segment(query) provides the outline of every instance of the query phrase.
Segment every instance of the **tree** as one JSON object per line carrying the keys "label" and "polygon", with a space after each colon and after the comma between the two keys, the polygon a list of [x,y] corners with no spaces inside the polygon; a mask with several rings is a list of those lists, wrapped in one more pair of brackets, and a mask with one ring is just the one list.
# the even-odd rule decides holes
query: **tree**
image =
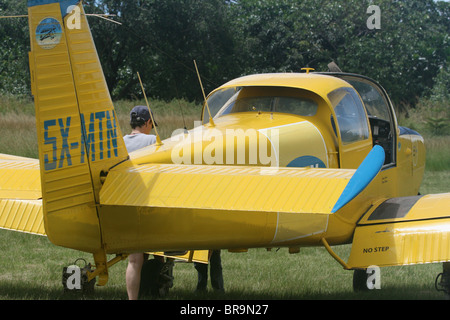
{"label": "tree", "polygon": [[381,30],[367,28],[367,9],[373,2],[365,0],[333,1],[267,0],[240,0],[235,2],[233,10],[238,17],[237,29],[243,46],[246,52],[245,69],[250,72],[283,71],[299,71],[301,67],[307,66],[325,71],[327,63],[334,59],[343,71],[363,74],[377,80],[388,89],[394,101],[398,103],[414,103],[417,97],[428,93],[433,84],[433,80],[439,69],[449,59],[448,42],[448,3],[436,3],[431,0],[411,0],[401,1],[381,0],[377,2],[381,10]]}
{"label": "tree", "polygon": [[348,71],[359,72],[374,78],[387,88],[394,102],[414,105],[418,97],[428,94],[430,89],[433,85],[433,80],[440,67],[444,65],[447,58],[444,51],[446,34],[445,25],[439,22],[439,12],[434,1],[430,0],[410,1],[395,1],[383,0],[378,2],[381,9],[382,26],[380,30],[365,31],[361,36],[350,37],[341,51],[339,63],[343,65]]}
{"label": "tree", "polygon": [[[6,94],[23,95],[29,93],[30,81],[27,52],[29,51],[28,23],[26,18],[4,18],[0,20],[0,94]],[[27,11],[25,2],[21,1],[12,1],[0,0],[0,16],[6,16],[21,15],[26,14]]]}
{"label": "tree", "polygon": [[[374,3],[370,0],[326,1],[300,0],[126,0],[84,0],[86,13],[114,13],[119,25],[94,17],[88,18],[109,88],[114,99],[143,97],[136,72],[141,75],[148,97],[171,99],[175,97],[199,100],[203,99],[192,60],[197,61],[206,92],[239,75],[264,72],[299,72],[302,67],[312,67],[319,71],[326,71],[328,63],[334,60],[343,71],[364,74],[380,82],[388,91],[395,102],[400,105],[414,104],[417,98],[430,95],[440,69],[447,70],[450,60],[449,31],[450,3],[430,0],[377,1],[381,14],[381,29],[369,29],[367,8]],[[23,93],[29,89],[27,54],[29,47],[28,24],[22,19],[0,19],[0,92]],[[0,0],[0,15],[26,13],[25,1],[12,1]]]}
{"label": "tree", "polygon": [[207,92],[234,76],[233,52],[235,48],[232,35],[227,22],[227,3],[221,0],[202,1],[198,0],[176,0],[158,1],[154,0],[132,1],[105,0],[91,2],[89,7],[94,10],[116,14],[123,26],[107,25],[99,20],[91,24],[99,53],[114,98],[126,98],[142,96],[140,85],[136,75],[138,71],[150,96],[166,99],[177,97],[185,97],[189,99],[203,99],[192,60],[197,60]]}

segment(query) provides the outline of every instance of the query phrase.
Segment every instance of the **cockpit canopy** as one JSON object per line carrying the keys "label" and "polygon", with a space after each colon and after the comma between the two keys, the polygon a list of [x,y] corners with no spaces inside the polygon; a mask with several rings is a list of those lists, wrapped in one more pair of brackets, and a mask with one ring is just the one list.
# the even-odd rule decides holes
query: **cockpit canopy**
{"label": "cockpit canopy", "polygon": [[271,112],[286,113],[303,116],[314,116],[318,108],[318,103],[312,99],[305,96],[304,90],[293,88],[265,87],[233,87],[220,90],[213,94],[207,101],[213,117],[217,118],[228,114],[244,112]]}
{"label": "cockpit canopy", "polygon": [[[221,89],[213,93],[207,101],[213,118],[219,118],[227,115],[248,112],[252,112],[259,113],[263,112],[278,113],[284,113],[303,117],[312,117],[316,115],[320,104],[321,98],[310,91],[298,88],[266,86],[251,86],[247,87],[232,87]],[[356,91],[350,87],[341,87],[330,92],[327,96],[335,113],[338,127],[341,133],[342,144],[346,144],[367,139],[369,136],[369,126],[363,104]],[[207,123],[209,118],[206,107],[204,111],[203,123]],[[333,116],[331,116],[331,124],[337,136],[336,125]]]}
{"label": "cockpit canopy", "polygon": [[296,116],[317,125],[319,121],[327,125],[332,131],[335,139],[339,140],[340,146],[352,145],[359,142],[372,140],[373,145],[380,144],[385,148],[386,158],[386,164],[393,163],[395,159],[394,153],[396,125],[391,104],[383,88],[374,81],[363,76],[351,74],[314,73],[304,74],[287,73],[285,74],[268,74],[245,76],[228,82],[211,93],[207,100],[210,115],[208,113],[208,108],[204,107],[202,116],[203,124],[208,123],[210,116],[215,119],[232,115],[242,114],[281,113]]}

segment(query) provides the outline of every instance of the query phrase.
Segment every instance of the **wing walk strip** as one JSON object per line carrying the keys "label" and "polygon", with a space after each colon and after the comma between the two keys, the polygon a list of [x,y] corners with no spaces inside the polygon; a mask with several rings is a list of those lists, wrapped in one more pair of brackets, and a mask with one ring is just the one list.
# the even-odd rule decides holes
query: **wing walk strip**
{"label": "wing walk strip", "polygon": [[100,205],[117,205],[208,209],[305,213],[330,214],[333,207],[353,174],[355,170],[339,170],[300,168],[260,168],[217,166],[209,166],[158,164],[146,164],[125,169],[111,170],[100,193]]}

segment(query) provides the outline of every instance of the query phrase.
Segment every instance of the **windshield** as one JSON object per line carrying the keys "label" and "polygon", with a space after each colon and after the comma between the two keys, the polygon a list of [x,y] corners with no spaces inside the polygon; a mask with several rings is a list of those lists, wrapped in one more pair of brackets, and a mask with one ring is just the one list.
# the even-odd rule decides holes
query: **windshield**
{"label": "windshield", "polygon": [[343,144],[346,144],[367,139],[369,136],[369,129],[366,116],[362,102],[356,92],[350,88],[340,88],[330,93],[328,96],[334,108]]}
{"label": "windshield", "polygon": [[[312,99],[308,97],[308,91],[300,89],[279,87],[237,87],[220,90],[213,94],[208,100],[208,105],[211,111],[211,115],[216,118],[232,113],[251,112],[273,112],[286,113],[304,116],[314,116],[318,108],[318,103]],[[209,117],[207,110],[204,110],[203,121],[207,121]]]}

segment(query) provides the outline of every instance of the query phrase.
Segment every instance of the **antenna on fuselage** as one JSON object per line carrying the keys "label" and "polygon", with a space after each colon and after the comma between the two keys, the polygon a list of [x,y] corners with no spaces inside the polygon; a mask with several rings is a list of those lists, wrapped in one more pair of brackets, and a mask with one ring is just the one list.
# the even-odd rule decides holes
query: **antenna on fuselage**
{"label": "antenna on fuselage", "polygon": [[334,61],[333,61],[328,64],[329,73],[330,72],[337,72],[342,73],[342,71]]}
{"label": "antenna on fuselage", "polygon": [[155,130],[156,138],[156,144],[157,146],[161,146],[162,144],[160,137],[157,131],[157,130],[151,109],[150,109],[146,94],[140,77],[139,72],[137,72],[137,73],[142,90],[150,116],[152,120],[152,123]]}
{"label": "antenna on fuselage", "polygon": [[201,79],[197,66],[195,59],[194,62],[195,67],[198,77],[201,88],[203,95],[206,107],[208,111],[209,117],[209,125],[212,127],[216,126],[215,125],[213,120],[211,114],[206,97],[202,83]]}
{"label": "antenna on fuselage", "polygon": [[[115,16],[117,15],[109,14],[86,14],[86,13],[83,15],[88,16],[92,16],[100,18],[117,24],[122,25],[122,23],[116,21],[111,19],[109,19],[106,17]],[[0,16],[0,19],[7,18],[26,18],[29,16],[27,15],[12,15],[10,16]]]}

